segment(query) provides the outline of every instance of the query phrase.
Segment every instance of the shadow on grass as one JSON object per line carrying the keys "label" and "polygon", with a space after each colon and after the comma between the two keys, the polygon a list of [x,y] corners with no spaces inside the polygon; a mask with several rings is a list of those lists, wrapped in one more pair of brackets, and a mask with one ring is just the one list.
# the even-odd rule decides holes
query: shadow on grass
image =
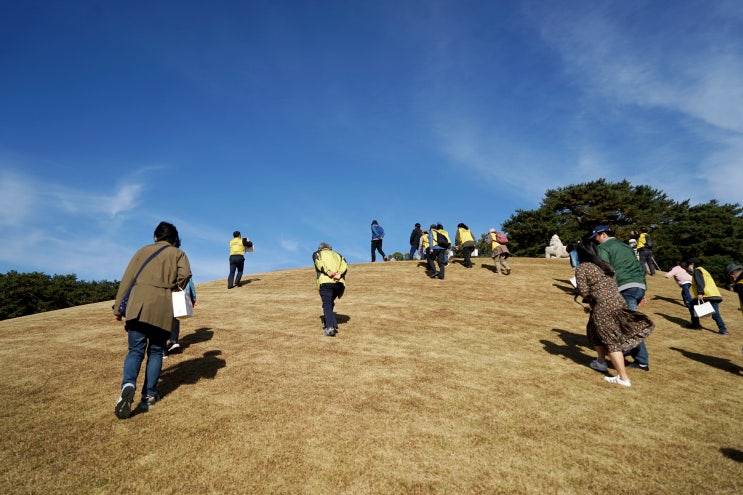
{"label": "shadow on grass", "polygon": [[732,373],[737,376],[743,376],[743,367],[734,364],[728,359],[698,353],[674,347],[670,347],[669,349],[679,352],[685,357],[715,368]]}
{"label": "shadow on grass", "polygon": [[561,290],[570,295],[573,295],[578,293],[576,288],[571,284],[569,280],[553,279],[557,282],[562,282],[568,285],[561,285],[557,283],[553,284],[553,286]]}
{"label": "shadow on grass", "polygon": [[483,264],[479,265],[482,267],[480,268],[484,268],[494,273],[497,273],[497,269],[496,265],[488,265],[483,263]]}
{"label": "shadow on grass", "polygon": [[261,280],[260,278],[250,278],[246,279],[241,279],[240,285],[239,285],[235,287],[240,287],[253,282],[257,282]]}
{"label": "shadow on grass", "polygon": [[196,329],[194,333],[189,334],[179,339],[179,344],[181,345],[181,349],[185,349],[191,345],[203,342],[207,342],[213,338],[214,332],[210,328],[202,327],[203,328]]}
{"label": "shadow on grass", "polygon": [[157,388],[159,393],[163,397],[173,392],[180,386],[184,384],[194,384],[203,379],[213,379],[216,377],[218,370],[226,366],[226,361],[220,357],[222,351],[218,350],[211,350],[204,353],[202,357],[182,361],[164,370],[161,375],[161,380]]}
{"label": "shadow on grass", "polygon": [[563,344],[555,343],[548,340],[539,340],[545,350],[550,354],[563,356],[581,365],[586,365],[592,358],[583,352],[583,348],[589,346],[587,338],[584,334],[577,334],[563,329],[553,328],[552,331],[558,334],[558,337],[562,340]]}
{"label": "shadow on grass", "polygon": [[652,300],[660,300],[671,303],[672,304],[680,305],[685,307],[683,301],[677,298],[672,298],[664,296],[656,295],[654,295]]}
{"label": "shadow on grass", "polygon": [[688,330],[684,327],[689,323],[689,320],[671,315],[669,315],[662,313],[654,313],[654,314],[663,318],[670,322],[678,325],[685,330]]}
{"label": "shadow on grass", "polygon": [[720,448],[720,452],[726,457],[737,462],[743,463],[743,451],[737,449],[731,448]]}
{"label": "shadow on grass", "polygon": [[[344,324],[350,321],[351,317],[347,315],[341,314],[336,313],[335,315],[337,323],[340,325],[340,324]],[[321,324],[324,328],[325,324],[324,315],[319,316]]]}

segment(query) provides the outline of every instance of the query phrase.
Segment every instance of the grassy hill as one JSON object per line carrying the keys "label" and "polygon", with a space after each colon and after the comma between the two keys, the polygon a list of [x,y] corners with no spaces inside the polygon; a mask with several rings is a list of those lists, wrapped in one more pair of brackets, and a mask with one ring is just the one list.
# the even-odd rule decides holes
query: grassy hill
{"label": "grassy hill", "polygon": [[322,336],[320,302],[311,268],[248,275],[246,286],[227,291],[224,279],[199,285],[197,315],[182,324],[183,353],[166,358],[159,388],[164,399],[148,412],[120,421],[113,416],[127,344],[122,324],[112,318],[111,301],[0,322],[0,354],[4,376],[0,386],[0,493],[301,493],[320,494],[654,493],[743,493],[743,321],[733,293],[723,290],[722,312],[732,336],[717,336],[712,320],[704,321],[706,331],[694,332],[681,327],[688,317],[675,284],[659,274],[649,278],[648,304],[642,308],[657,326],[649,341],[651,372],[630,369],[631,389],[605,383],[602,375],[587,366],[595,356],[584,335],[587,313],[572,299],[568,260],[511,258],[512,276],[495,276],[490,259],[478,259],[471,271],[453,263],[444,281],[428,279],[417,261],[351,265],[346,295],[335,305],[341,327],[335,339]]}

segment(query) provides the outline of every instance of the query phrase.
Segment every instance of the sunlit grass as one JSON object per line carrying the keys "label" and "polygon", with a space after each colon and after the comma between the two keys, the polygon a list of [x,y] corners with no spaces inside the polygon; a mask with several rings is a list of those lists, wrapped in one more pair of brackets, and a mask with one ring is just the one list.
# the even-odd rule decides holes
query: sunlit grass
{"label": "sunlit grass", "polygon": [[646,493],[743,493],[743,320],[732,293],[723,290],[722,312],[732,336],[714,336],[712,320],[704,321],[708,331],[694,332],[681,328],[688,316],[674,283],[657,275],[649,279],[649,304],[642,309],[654,319],[657,328],[648,341],[652,368],[649,374],[630,369],[631,389],[606,384],[587,364],[596,356],[583,335],[587,316],[571,296],[568,261],[510,258],[513,275],[496,277],[490,259],[478,259],[471,271],[452,263],[444,281],[428,279],[417,261],[351,265],[347,294],[335,305],[341,328],[335,339],[322,336],[320,302],[311,268],[250,275],[244,287],[227,291],[224,280],[198,285],[197,316],[182,323],[183,353],[167,358],[159,387],[164,399],[150,411],[119,421],[113,413],[127,347],[122,325],[114,320],[108,302],[0,322],[0,356],[4,377],[0,386],[0,493]]}

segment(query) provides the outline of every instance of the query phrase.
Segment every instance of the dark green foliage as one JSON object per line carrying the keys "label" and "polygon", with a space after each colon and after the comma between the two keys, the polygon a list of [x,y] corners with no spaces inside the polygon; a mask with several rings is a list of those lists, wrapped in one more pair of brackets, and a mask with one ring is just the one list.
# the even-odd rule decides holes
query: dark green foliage
{"label": "dark green foliage", "polygon": [[519,256],[543,256],[544,249],[553,234],[558,234],[565,245],[580,239],[598,225],[608,225],[613,229],[617,238],[626,241],[632,231],[647,227],[654,243],[654,257],[664,272],[674,266],[677,260],[696,256],[705,258],[705,266],[720,284],[726,285],[723,274],[724,265],[731,262],[743,262],[743,209],[737,204],[719,204],[715,201],[690,207],[688,200],[677,204],[663,193],[646,186],[633,186],[627,181],[611,183],[602,179],[548,191],[538,210],[518,210],[502,226],[509,236],[509,250]]}
{"label": "dark green foliage", "polygon": [[50,276],[39,272],[27,273],[19,273],[15,271],[10,271],[5,274],[0,274],[0,320],[98,302],[114,299],[120,282],[99,281],[87,282],[77,280],[76,275],[58,275]]}

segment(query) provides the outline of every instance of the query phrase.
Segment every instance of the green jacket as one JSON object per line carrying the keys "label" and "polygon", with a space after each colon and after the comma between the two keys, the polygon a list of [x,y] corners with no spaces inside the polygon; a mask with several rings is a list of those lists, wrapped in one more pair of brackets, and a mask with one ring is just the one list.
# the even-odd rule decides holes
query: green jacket
{"label": "green jacket", "polygon": [[601,258],[607,262],[614,268],[617,285],[620,292],[626,289],[635,287],[639,288],[646,289],[646,284],[645,271],[637,259],[632,248],[613,237],[611,237],[597,246],[597,252]]}

